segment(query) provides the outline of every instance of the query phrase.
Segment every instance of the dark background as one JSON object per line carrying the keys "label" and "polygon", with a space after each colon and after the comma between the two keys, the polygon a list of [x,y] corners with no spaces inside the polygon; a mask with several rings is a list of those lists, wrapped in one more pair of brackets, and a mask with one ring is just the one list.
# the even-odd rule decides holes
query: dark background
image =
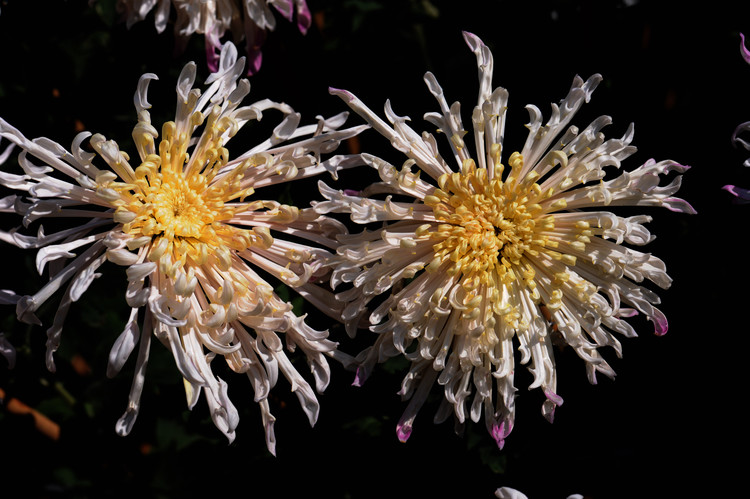
{"label": "dark background", "polygon": [[[734,149],[730,139],[735,126],[750,119],[750,68],[739,55],[739,32],[750,31],[750,8],[730,2],[625,1],[447,1],[307,0],[316,20],[306,37],[277,15],[278,25],[264,46],[264,62],[245,103],[266,98],[284,101],[302,113],[304,123],[345,110],[344,103],[326,93],[329,86],[351,90],[378,112],[389,97],[397,114],[411,116],[415,128],[432,130],[420,115],[438,109],[421,79],[426,69],[434,72],[449,101],[460,100],[465,114],[476,103],[477,71],[474,57],[461,38],[461,29],[473,32],[494,50],[495,84],[511,91],[506,144],[510,151],[522,147],[528,115],[523,106],[534,103],[545,113],[568,92],[573,76],[601,73],[605,80],[573,122],[581,128],[602,113],[614,117],[607,136],[621,136],[633,121],[638,152],[624,162],[629,170],[649,159],[673,159],[692,166],[679,193],[700,212],[692,216],[645,208],[655,219],[648,227],[658,238],[644,249],[665,260],[675,285],[660,293],[671,331],[664,337],[653,336],[651,324],[635,319],[640,338],[623,340],[624,359],[604,353],[619,375],[615,381],[601,377],[597,386],[587,384],[583,362],[569,351],[558,354],[559,392],[565,401],[551,425],[540,414],[542,394],[526,390],[531,376],[519,368],[516,427],[500,452],[481,424],[470,425],[462,436],[455,436],[451,423],[432,425],[435,400],[422,409],[408,444],[397,441],[394,427],[405,406],[396,395],[403,371],[398,359],[381,366],[362,388],[351,387],[352,375],[334,364],[332,385],[319,398],[322,407],[318,423],[312,430],[283,379],[273,391],[272,408],[277,420],[277,458],[266,452],[259,413],[246,377],[223,371],[219,358],[212,366],[230,384],[230,395],[242,417],[235,442],[230,445],[211,423],[204,400],[191,412],[186,410],[181,380],[166,349],[154,343],[139,419],[130,437],[116,437],[113,426],[126,407],[134,360],[113,380],[105,378],[107,355],[127,316],[124,273],[111,263],[69,314],[54,375],[44,368],[44,330],[51,324],[56,300],[41,314],[46,328],[17,324],[11,306],[2,310],[0,328],[19,351],[13,371],[0,358],[0,389],[39,410],[61,425],[60,439],[53,441],[36,431],[28,418],[0,410],[1,497],[192,497],[235,493],[244,497],[491,497],[498,486],[513,486],[533,498],[562,498],[577,492],[590,498],[730,497],[746,467],[745,397],[747,340],[745,235],[750,206],[736,205],[721,187],[727,183],[750,187],[750,172],[741,165],[750,152]],[[0,1],[0,115],[30,137],[48,136],[67,147],[79,129],[103,133],[133,155],[129,134],[136,121],[131,100],[140,74],[148,71],[160,75],[148,92],[154,124],[174,118],[174,80],[186,61],[196,60],[201,80],[206,76],[202,37],[194,36],[183,54],[175,54],[171,26],[161,36],[154,31],[153,16],[127,30],[108,0],[91,9],[86,1],[33,2]],[[44,282],[34,271],[33,255],[3,246],[4,271],[0,286],[31,294]],[[364,333],[354,342],[306,306],[314,326],[329,328],[343,350],[354,353],[368,340]],[[360,147],[397,163],[404,160],[374,132],[361,135]],[[313,190],[295,187],[284,192],[301,206],[316,197]],[[342,188],[360,179],[355,175],[342,175]],[[3,229],[15,222],[5,217]]]}

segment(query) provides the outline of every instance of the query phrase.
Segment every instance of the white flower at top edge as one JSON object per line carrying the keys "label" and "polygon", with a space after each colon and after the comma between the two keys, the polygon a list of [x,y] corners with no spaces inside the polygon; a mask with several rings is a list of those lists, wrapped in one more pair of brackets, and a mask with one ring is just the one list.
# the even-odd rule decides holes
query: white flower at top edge
{"label": "white flower at top edge", "polygon": [[[326,387],[330,374],[326,356],[337,356],[335,343],[327,339],[327,332],[311,329],[255,270],[260,269],[294,289],[329,314],[337,314],[336,303],[310,281],[328,271],[321,266],[342,224],[313,212],[254,196],[255,189],[359,164],[358,156],[333,156],[324,161],[320,157],[335,150],[340,142],[360,132],[365,126],[341,130],[347,112],[299,128],[300,116],[286,104],[263,100],[240,107],[251,86],[242,76],[245,62],[231,43],[223,46],[219,70],[207,77],[205,91],[193,87],[197,67],[191,62],[182,69],[177,86],[178,104],[175,120],[162,124],[160,133],[151,123],[146,89],[156,75],[142,75],[134,99],[139,119],[132,133],[139,157],[136,167],[116,143],[98,134],[80,133],[69,150],[47,138],[31,140],[0,118],[0,137],[21,149],[18,159],[23,174],[0,171],[0,184],[20,193],[0,199],[0,211],[21,215],[22,227],[0,233],[0,240],[28,249],[38,249],[36,261],[40,275],[49,264],[50,281],[34,295],[19,297],[3,289],[2,303],[16,302],[19,320],[40,325],[35,312],[61,289],[62,299],[48,334],[47,368],[54,370],[53,354],[59,345],[64,321],[71,304],[81,297],[106,261],[128,267],[125,300],[132,309],[126,327],[114,345],[109,358],[108,376],[116,375],[140,340],[135,376],[126,413],[117,424],[117,432],[128,435],[137,417],[152,333],[170,349],[184,381],[190,408],[204,391],[215,425],[233,440],[239,416],[228,397],[228,385],[212,373],[211,361],[222,355],[232,370],[249,376],[262,412],[268,448],[273,452],[275,440],[268,396],[280,373],[287,378],[313,425],[320,410],[314,391],[294,367],[284,351],[299,349],[308,360],[318,392]],[[285,116],[268,139],[231,159],[226,143],[245,125],[270,109],[280,111]],[[51,217],[68,219],[70,227],[48,235],[38,221]],[[36,235],[22,234],[29,226],[38,226]],[[3,159],[8,157],[12,148],[4,148]],[[86,141],[96,153],[84,150]]]}
{"label": "white flower at top edge", "polygon": [[[750,129],[750,120],[737,126],[732,136],[733,143],[742,147],[746,150],[750,150],[750,143],[739,136]],[[750,202],[750,190],[729,184],[722,188],[735,196],[737,201],[741,203],[746,203]],[[740,33],[740,53],[746,63],[750,64],[750,52],[745,46],[745,41],[744,34]],[[746,159],[743,165],[750,168],[750,159]]]}
{"label": "white flower at top edge", "polygon": [[[667,332],[667,318],[654,306],[660,302],[656,293],[638,284],[646,280],[666,289],[671,283],[662,260],[624,245],[643,245],[654,239],[644,225],[650,216],[620,217],[606,210],[617,205],[661,206],[677,212],[695,213],[688,203],[674,196],[680,186],[680,176],[664,187],[659,177],[671,171],[684,172],[689,168],[672,161],[652,161],[607,180],[607,172],[634,152],[632,125],[621,139],[605,139],[602,129],[612,120],[600,116],[583,130],[567,125],[602,78],[597,74],[585,81],[576,77],[566,98],[552,108],[552,115],[544,125],[541,112],[534,106],[527,106],[531,116],[525,145],[502,162],[508,91],[492,87],[493,57],[478,37],[464,32],[465,40],[477,58],[480,83],[479,98],[471,113],[472,134],[463,127],[458,103],[449,106],[434,75],[425,74],[426,85],[439,103],[440,111],[424,115],[446,138],[453,156],[444,159],[432,134],[416,132],[386,104],[387,124],[349,91],[331,89],[407,158],[400,170],[379,157],[363,154],[365,161],[378,171],[382,181],[359,192],[336,190],[319,181],[325,201],[314,203],[318,213],[349,213],[354,223],[371,224],[370,230],[341,237],[331,279],[333,287],[348,285],[336,295],[345,305],[342,317],[351,336],[362,326],[376,333],[374,344],[357,356],[357,385],[369,375],[375,364],[402,353],[412,362],[399,393],[410,402],[396,428],[402,442],[409,438],[414,419],[435,382],[444,388],[444,400],[435,418],[439,422],[453,413],[458,422],[483,420],[500,447],[513,427],[516,396],[514,343],[534,377],[530,388],[540,388],[547,397],[541,410],[549,420],[563,400],[558,394],[553,345],[569,345],[585,361],[590,382],[595,383],[597,371],[611,377],[615,374],[598,349],[607,345],[622,354],[617,335],[635,337],[634,328],[623,319],[640,312],[654,323],[657,335]],[[380,295],[383,299],[369,308],[369,302]]]}
{"label": "white flower at top edge", "polygon": [[[499,499],[528,499],[526,495],[515,489],[508,487],[500,487],[495,492],[495,496]],[[577,494],[574,494],[567,496],[567,499],[583,499],[584,496]]]}
{"label": "white flower at top edge", "polygon": [[271,6],[291,23],[296,18],[297,28],[305,35],[311,24],[311,14],[305,0],[118,0],[117,9],[123,13],[128,27],[143,20],[153,9],[155,26],[158,32],[163,32],[169,21],[171,4],[176,12],[174,30],[177,41],[182,47],[193,34],[204,34],[209,67],[215,71],[222,40],[226,34],[230,33],[234,41],[245,40],[246,52],[249,60],[248,73],[252,74],[260,70],[262,55],[260,48],[264,42],[268,31],[273,31],[277,25]]}

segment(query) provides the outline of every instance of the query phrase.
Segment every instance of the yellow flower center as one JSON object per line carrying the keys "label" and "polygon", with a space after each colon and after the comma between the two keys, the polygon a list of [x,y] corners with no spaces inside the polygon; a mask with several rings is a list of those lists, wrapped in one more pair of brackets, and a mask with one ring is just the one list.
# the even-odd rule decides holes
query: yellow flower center
{"label": "yellow flower center", "polygon": [[[432,206],[436,219],[447,222],[438,225],[431,237],[441,239],[434,246],[435,255],[428,269],[435,270],[448,259],[452,262],[447,271],[451,275],[462,274],[465,279],[476,280],[477,285],[495,282],[494,275],[507,282],[516,278],[514,269],[521,265],[522,256],[538,254],[535,245],[545,245],[536,235],[539,221],[546,226],[551,220],[536,220],[534,215],[541,210],[541,206],[530,202],[530,196],[539,186],[529,181],[517,182],[512,176],[504,181],[498,175],[489,180],[486,168],[477,168],[473,160],[469,159],[463,163],[461,173],[445,174],[439,179],[439,189],[425,199],[425,204]],[[518,169],[523,160],[520,154],[516,153],[511,158],[511,165]]]}
{"label": "yellow flower center", "polygon": [[[547,212],[565,208],[565,201],[548,202],[545,209],[540,203],[552,195],[552,191],[544,193],[537,182],[539,175],[533,171],[523,175],[523,156],[519,153],[513,153],[508,161],[512,169],[503,181],[498,146],[493,148],[495,175],[490,179],[486,168],[477,168],[473,159],[465,159],[460,172],[442,175],[438,180],[439,188],[425,198],[424,203],[433,208],[434,215],[440,222],[435,226],[425,225],[416,232],[419,237],[427,235],[435,241],[433,258],[426,268],[432,273],[444,267],[450,276],[459,276],[464,293],[464,319],[473,320],[483,316],[489,330],[494,323],[493,314],[485,315],[480,304],[491,305],[492,311],[514,327],[526,327],[518,322],[521,316],[517,304],[508,303],[501,292],[501,286],[515,284],[527,288],[533,301],[540,301],[535,268],[531,260],[542,252],[565,265],[575,265],[575,256],[556,252],[559,242],[549,236],[555,230],[555,217]],[[551,311],[559,307],[562,294],[558,288],[568,279],[565,271],[555,271],[555,279],[546,305]],[[439,289],[434,299],[444,300],[443,290]],[[488,338],[488,344],[492,344],[497,340]]]}
{"label": "yellow flower center", "polygon": [[[177,237],[200,239],[204,231],[216,218],[216,212],[207,205],[206,200],[181,177],[166,179],[160,174],[160,178],[154,183],[161,183],[159,187],[150,190],[146,201],[154,207],[149,214],[152,225],[144,232],[162,233],[170,239]],[[217,203],[220,207],[224,203],[219,199]]]}
{"label": "yellow flower center", "polygon": [[253,164],[251,159],[219,176],[220,169],[226,165],[228,154],[221,141],[218,127],[210,125],[204,133],[191,161],[186,153],[189,137],[175,137],[175,123],[169,122],[164,125],[158,154],[150,154],[135,170],[133,183],[109,182],[106,186],[120,195],[115,212],[115,221],[123,224],[122,230],[133,237],[131,247],[152,243],[148,258],[160,263],[163,271],[172,276],[184,265],[203,265],[211,255],[224,271],[230,267],[230,250],[241,251],[253,245],[269,247],[273,241],[265,228],[242,229],[226,223],[241,211],[257,208],[256,203],[229,206],[229,201],[252,194],[253,188],[242,188],[241,184],[245,171]]}

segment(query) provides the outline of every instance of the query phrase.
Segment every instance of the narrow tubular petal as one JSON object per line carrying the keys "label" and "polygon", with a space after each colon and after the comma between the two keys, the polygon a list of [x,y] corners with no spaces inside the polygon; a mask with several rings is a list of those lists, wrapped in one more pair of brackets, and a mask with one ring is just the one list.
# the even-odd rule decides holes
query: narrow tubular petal
{"label": "narrow tubular petal", "polygon": [[15,365],[16,359],[16,350],[6,337],[4,333],[0,333],[0,353],[5,359],[7,363],[7,367],[12,370]]}
{"label": "narrow tubular petal", "polygon": [[113,345],[109,355],[109,359],[107,367],[107,376],[111,378],[117,375],[129,357],[137,342],[140,335],[139,328],[137,322],[139,309],[133,308],[125,328]]}
{"label": "narrow tubular petal", "polygon": [[140,409],[140,398],[144,387],[146,369],[148,362],[150,350],[151,334],[151,316],[147,310],[140,336],[140,345],[137,358],[134,377],[132,383],[126,411],[121,418],[117,421],[115,429],[118,435],[124,436],[129,434],[132,429]]}

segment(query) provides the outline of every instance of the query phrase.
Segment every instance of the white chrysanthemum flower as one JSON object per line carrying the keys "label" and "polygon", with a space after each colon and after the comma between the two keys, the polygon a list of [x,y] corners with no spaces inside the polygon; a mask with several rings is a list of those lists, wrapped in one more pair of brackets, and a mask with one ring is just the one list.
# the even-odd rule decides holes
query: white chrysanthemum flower
{"label": "white chrysanthemum flower", "polygon": [[[583,130],[567,125],[601,80],[598,74],[584,81],[576,77],[570,91],[544,125],[541,111],[530,105],[529,135],[521,150],[508,156],[508,168],[501,163],[508,91],[491,87],[493,60],[490,50],[475,36],[466,32],[463,37],[478,59],[480,86],[479,99],[471,114],[473,134],[467,135],[461,120],[458,102],[449,106],[433,74],[425,74],[427,86],[440,105],[440,111],[424,115],[447,137],[453,156],[445,160],[432,133],[417,133],[386,104],[387,124],[350,92],[331,89],[408,158],[400,170],[378,157],[363,154],[365,161],[379,172],[382,181],[358,193],[335,190],[319,182],[325,201],[314,204],[318,213],[349,213],[354,222],[373,225],[373,229],[342,237],[331,281],[334,288],[347,283],[352,286],[336,295],[347,304],[342,315],[350,335],[363,326],[378,334],[373,346],[359,354],[356,384],[364,381],[375,364],[402,353],[412,362],[399,394],[410,401],[396,429],[401,441],[408,439],[416,415],[436,380],[444,389],[444,399],[435,421],[441,421],[453,412],[458,422],[483,420],[500,447],[514,423],[514,347],[533,375],[532,388],[541,388],[546,396],[542,411],[549,420],[563,399],[558,395],[553,343],[569,344],[586,363],[589,380],[595,384],[597,371],[611,377],[614,372],[598,350],[609,345],[620,355],[621,347],[615,333],[629,338],[637,333],[623,318],[639,312],[655,323],[657,335],[667,332],[667,319],[655,306],[659,296],[638,284],[647,279],[663,289],[672,283],[661,260],[623,245],[643,245],[654,239],[643,224],[651,219],[647,216],[620,217],[606,210],[616,205],[661,206],[677,212],[694,213],[691,206],[674,195],[680,187],[680,176],[666,186],[659,185],[660,176],[670,171],[684,172],[688,168],[671,161],[650,162],[607,181],[606,168],[619,168],[622,160],[634,153],[632,125],[623,138],[606,140],[601,130],[612,120],[601,116]],[[368,196],[387,193],[385,200]],[[376,296],[382,299],[367,308]]]}
{"label": "white chrysanthemum flower", "polygon": [[305,0],[118,0],[117,7],[124,14],[128,28],[143,20],[153,9],[155,26],[159,33],[164,31],[170,19],[170,3],[174,6],[176,14],[174,29],[178,42],[182,45],[194,34],[203,34],[205,39],[207,59],[210,68],[215,71],[222,38],[230,32],[235,42],[245,40],[246,50],[249,61],[247,73],[252,74],[259,70],[262,60],[261,48],[269,31],[273,31],[277,25],[271,6],[290,22],[296,18],[297,28],[305,35],[311,24],[311,14]]}
{"label": "white chrysanthemum flower", "polygon": [[[526,495],[515,489],[508,487],[500,487],[495,492],[495,496],[499,499],[529,499]],[[583,499],[584,496],[577,494],[574,494],[567,496],[567,499]]]}
{"label": "white chrysanthemum flower", "polygon": [[[150,120],[147,87],[156,74],[142,75],[134,99],[139,120],[132,133],[141,163],[136,167],[114,141],[84,132],[75,137],[70,151],[46,138],[30,140],[0,118],[0,136],[22,149],[18,159],[24,174],[0,173],[0,185],[24,193],[0,199],[0,211],[20,214],[25,228],[45,218],[68,218],[70,227],[48,235],[39,224],[37,236],[21,235],[22,228],[0,233],[0,239],[26,249],[39,249],[36,260],[40,274],[49,263],[50,281],[33,296],[18,297],[3,291],[2,302],[16,301],[19,320],[40,325],[35,312],[60,289],[64,293],[48,335],[48,368],[54,370],[53,354],[59,345],[64,320],[71,305],[81,297],[106,261],[127,267],[126,301],[132,309],[127,325],[111,351],[107,375],[115,376],[140,340],[136,371],[127,411],[116,426],[119,434],[128,434],[137,416],[152,333],[170,349],[184,381],[190,408],[204,391],[215,425],[232,440],[239,417],[227,394],[227,384],[211,372],[214,356],[223,356],[232,370],[249,375],[261,408],[269,450],[274,451],[273,419],[267,398],[280,373],[288,379],[312,425],[320,410],[314,391],[294,367],[284,351],[299,349],[309,362],[318,392],[326,387],[330,375],[326,355],[335,355],[336,344],[327,339],[327,332],[312,330],[255,270],[259,268],[325,309],[326,296],[309,279],[321,277],[322,262],[342,224],[318,215],[311,208],[301,209],[253,196],[256,189],[357,164],[357,156],[334,156],[323,162],[320,155],[334,151],[341,141],[359,133],[365,126],[337,131],[346,119],[346,113],[299,128],[300,116],[285,104],[264,100],[240,107],[251,86],[242,76],[246,59],[238,59],[234,45],[226,44],[222,51],[219,71],[208,76],[205,91],[193,87],[197,66],[191,62],[182,69],[176,89],[178,97],[176,119],[161,126],[161,136]],[[241,127],[273,108],[285,114],[271,137],[231,160],[226,145]],[[86,141],[97,154],[85,151]]]}
{"label": "white chrysanthemum flower", "polygon": [[[732,140],[734,144],[742,147],[746,150],[750,150],[750,143],[739,136],[750,129],[750,120],[737,126],[732,136]],[[729,184],[722,187],[736,197],[738,202],[743,203],[750,203],[750,190]],[[750,51],[746,48],[744,34],[740,33],[740,53],[746,63],[750,64]],[[750,159],[746,159],[743,165],[750,168]]]}

